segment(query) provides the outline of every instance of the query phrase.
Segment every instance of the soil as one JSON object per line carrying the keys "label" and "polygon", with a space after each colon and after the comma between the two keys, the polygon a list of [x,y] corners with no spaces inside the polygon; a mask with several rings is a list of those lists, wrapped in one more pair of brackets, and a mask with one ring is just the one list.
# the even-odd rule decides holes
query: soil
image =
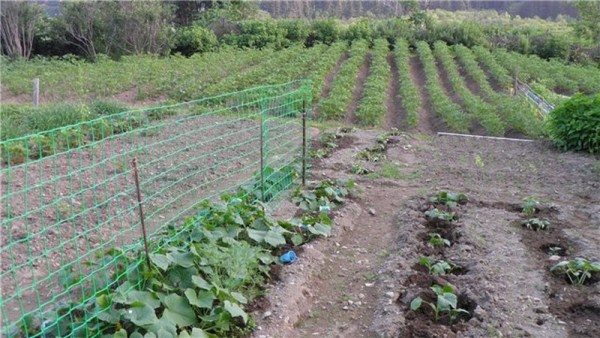
{"label": "soil", "polygon": [[390,84],[389,82],[386,104],[387,109],[386,122],[387,127],[390,128],[406,129],[406,112],[404,111],[399,93],[399,77],[398,70],[394,56],[391,52],[387,57],[387,61],[391,71]]}
{"label": "soil", "polygon": [[426,77],[420,61],[417,56],[412,56],[410,59],[410,68],[412,80],[420,94],[421,108],[417,129],[419,132],[426,133],[432,133],[441,129],[443,123],[440,119],[435,120],[435,115],[428,92],[426,88]]}
{"label": "soil", "polygon": [[356,84],[353,91],[352,100],[346,112],[345,121],[350,124],[356,124],[358,121],[355,113],[361,100],[363,95],[365,82],[368,76],[369,72],[370,64],[372,60],[371,54],[367,52],[365,59],[358,72],[356,80]]}
{"label": "soil", "polygon": [[[564,248],[559,259],[582,257],[599,261],[600,243],[600,177],[592,169],[598,158],[583,154],[558,152],[542,142],[525,143],[496,140],[449,137],[427,137],[421,134],[403,134],[387,149],[387,161],[370,165],[379,173],[384,166],[396,165],[399,172],[392,176],[359,176],[348,173],[356,153],[374,143],[378,132],[357,130],[351,146],[339,149],[313,169],[314,178],[354,178],[360,191],[343,207],[335,212],[335,230],[331,237],[317,240],[307,245],[298,262],[283,268],[280,282],[270,286],[267,294],[271,307],[256,312],[258,327],[253,337],[299,337],[314,336],[337,337],[486,337],[515,336],[548,337],[599,337],[600,282],[579,286],[568,284],[564,278],[548,271],[558,260],[543,250],[550,244],[558,244]],[[409,303],[418,295],[428,302],[435,299],[428,287],[433,283],[454,285],[460,306],[470,313],[451,322],[446,317],[436,322],[427,306],[416,312],[409,310]],[[443,189],[466,193],[470,200],[466,205],[458,207],[459,220],[442,231],[441,225],[431,225],[422,214],[430,207],[426,197]],[[520,201],[529,196],[535,196],[542,203],[535,217],[547,218],[551,224],[548,231],[529,231],[518,224],[526,217],[521,213]],[[444,276],[432,277],[417,263],[420,257],[427,254],[437,259],[449,260],[463,267]],[[430,251],[423,239],[427,233],[438,230],[454,243],[449,247]],[[475,165],[475,155],[483,160],[484,166]]]}
{"label": "soil", "polygon": [[[338,60],[336,64],[329,74],[326,76],[322,90],[320,96],[322,99],[328,97],[331,90],[332,84],[334,79],[337,75],[343,63],[347,60],[349,56],[348,52],[344,52]],[[318,105],[315,105],[313,112],[313,116],[318,119]]]}

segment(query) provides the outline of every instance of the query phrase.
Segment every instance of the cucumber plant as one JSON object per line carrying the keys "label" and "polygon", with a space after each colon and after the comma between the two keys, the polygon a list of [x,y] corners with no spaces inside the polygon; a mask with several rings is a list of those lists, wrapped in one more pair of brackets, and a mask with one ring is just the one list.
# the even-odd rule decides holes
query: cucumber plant
{"label": "cucumber plant", "polygon": [[444,275],[451,272],[457,266],[450,262],[444,260],[440,260],[436,261],[428,257],[423,256],[419,260],[419,265],[426,267],[431,275],[437,276]]}
{"label": "cucumber plant", "polygon": [[444,205],[450,208],[455,208],[458,204],[462,205],[468,203],[468,197],[463,193],[456,193],[444,191],[440,191],[438,194],[429,198],[429,202],[430,202],[436,205]]}
{"label": "cucumber plant", "polygon": [[432,247],[436,248],[437,247],[450,246],[451,242],[447,239],[443,238],[440,234],[436,233],[429,233],[428,236],[428,244]]}
{"label": "cucumber plant", "polygon": [[550,271],[557,273],[564,274],[572,284],[582,285],[594,275],[600,273],[600,261],[592,262],[586,259],[582,258],[574,258],[576,259],[562,261],[552,267]]}
{"label": "cucumber plant", "polygon": [[523,214],[527,216],[532,216],[538,211],[538,207],[541,203],[533,197],[528,197],[523,200],[523,201],[521,205],[522,211]]}
{"label": "cucumber plant", "polygon": [[521,223],[522,226],[528,229],[537,231],[540,230],[547,230],[550,224],[549,220],[537,218],[528,218],[530,219],[523,220]]}
{"label": "cucumber plant", "polygon": [[426,302],[421,297],[417,297],[411,301],[410,308],[412,311],[416,311],[421,307],[423,303],[428,304],[432,309],[434,313],[434,320],[436,321],[440,320],[443,316],[447,316],[450,323],[456,321],[461,314],[470,314],[467,310],[458,307],[458,298],[454,291],[454,288],[449,284],[442,286],[435,284],[431,288],[436,295],[436,302]]}

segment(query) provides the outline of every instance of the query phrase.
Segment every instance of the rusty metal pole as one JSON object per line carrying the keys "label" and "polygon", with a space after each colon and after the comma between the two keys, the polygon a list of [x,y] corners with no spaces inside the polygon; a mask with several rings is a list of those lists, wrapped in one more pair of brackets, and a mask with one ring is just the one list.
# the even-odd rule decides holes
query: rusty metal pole
{"label": "rusty metal pole", "polygon": [[133,157],[132,163],[133,173],[136,187],[138,206],[141,225],[145,252],[146,257],[146,261],[149,269],[151,267],[150,262],[149,252],[147,240],[147,234],[145,225],[145,221],[142,204],[142,198],[140,188],[138,171],[137,164],[137,159]]}
{"label": "rusty metal pole", "polygon": [[302,115],[302,186],[306,186],[306,151],[307,147],[306,130],[306,119],[307,115],[306,110],[306,100],[303,100]]}

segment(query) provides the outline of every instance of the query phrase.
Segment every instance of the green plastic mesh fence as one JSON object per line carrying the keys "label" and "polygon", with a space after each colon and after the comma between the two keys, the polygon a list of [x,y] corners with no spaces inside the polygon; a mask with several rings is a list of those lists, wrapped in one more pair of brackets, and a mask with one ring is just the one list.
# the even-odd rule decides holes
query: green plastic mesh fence
{"label": "green plastic mesh fence", "polygon": [[[217,199],[221,194],[248,184],[259,184],[263,199],[270,200],[293,183],[291,174],[282,175],[280,169],[297,162],[302,156],[303,139],[302,112],[311,112],[311,84],[307,81],[296,81],[284,84],[260,87],[168,106],[130,111],[48,131],[1,142],[1,227],[2,232],[0,249],[2,297],[0,303],[3,336],[12,336],[16,331],[29,337],[44,336],[43,332],[29,332],[26,328],[35,317],[48,321],[37,325],[43,327],[58,326],[60,319],[78,317],[77,304],[86,303],[117,282],[109,278],[119,259],[96,262],[96,258],[111,248],[127,251],[139,247],[142,242],[140,219],[131,160],[136,158],[147,231],[150,236],[169,226],[177,226],[201,201]],[[81,325],[86,328],[95,318],[86,318]],[[60,335],[60,326],[52,330]],[[48,318],[47,313],[53,313],[54,318]],[[82,336],[90,336],[83,329]]]}

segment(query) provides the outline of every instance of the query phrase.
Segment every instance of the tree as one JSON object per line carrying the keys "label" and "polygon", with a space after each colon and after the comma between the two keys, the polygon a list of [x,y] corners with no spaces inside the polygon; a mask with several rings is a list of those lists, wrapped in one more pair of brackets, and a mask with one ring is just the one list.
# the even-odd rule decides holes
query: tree
{"label": "tree", "polygon": [[575,30],[581,35],[586,37],[597,43],[600,41],[600,1],[586,1],[580,0],[575,3],[575,7],[578,9],[580,17],[574,25]]}
{"label": "tree", "polygon": [[36,4],[25,1],[16,1],[14,2],[3,2],[0,9],[0,35],[2,44],[2,48],[9,57],[16,58],[22,57],[29,58],[31,54],[36,25],[39,21],[42,15],[41,8]]}
{"label": "tree", "polygon": [[172,32],[170,24],[173,19],[173,7],[162,2],[156,1],[139,1],[125,1],[119,2],[119,15],[121,19],[121,47],[124,52],[133,54],[146,53],[160,54],[169,51],[172,38]]}
{"label": "tree", "polygon": [[98,53],[110,54],[112,48],[118,38],[119,33],[114,21],[117,20],[116,15],[117,2],[101,1],[78,1],[76,2],[64,2],[61,10],[64,28],[66,33],[65,37],[67,42],[76,46],[87,57],[92,60],[96,60]]}

